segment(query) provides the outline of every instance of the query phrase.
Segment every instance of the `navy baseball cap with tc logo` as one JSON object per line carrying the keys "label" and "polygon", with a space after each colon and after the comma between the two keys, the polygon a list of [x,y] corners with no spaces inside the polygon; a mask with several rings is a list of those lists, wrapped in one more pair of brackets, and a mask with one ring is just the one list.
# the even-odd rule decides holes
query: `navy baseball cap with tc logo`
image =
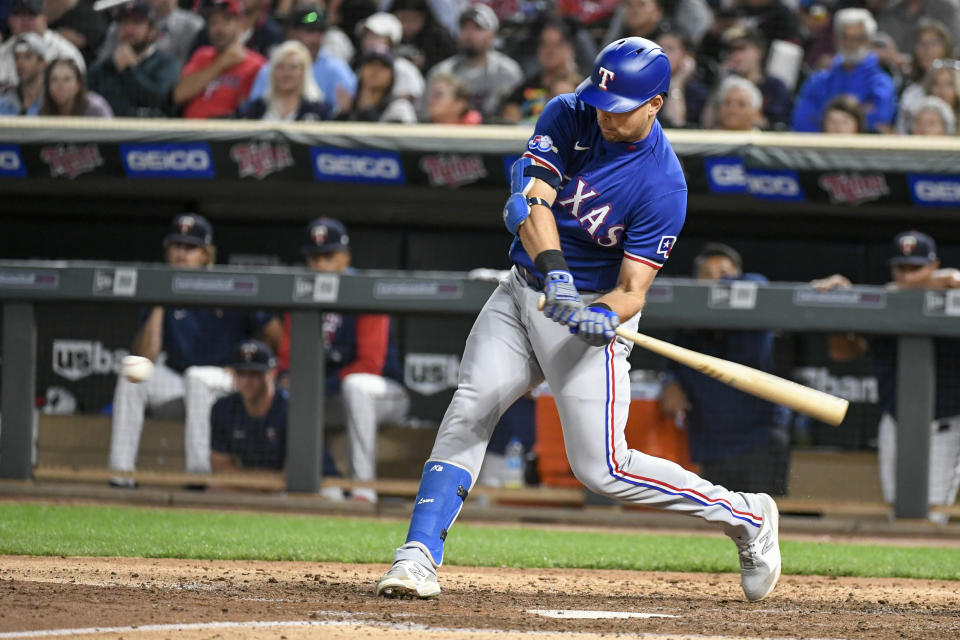
{"label": "navy baseball cap with tc logo", "polygon": [[345,226],[338,220],[332,218],[322,217],[313,221],[307,226],[306,235],[306,240],[301,250],[305,254],[323,254],[349,250],[349,238]]}
{"label": "navy baseball cap with tc logo", "polygon": [[258,340],[249,339],[239,343],[234,349],[230,367],[239,371],[268,371],[276,366],[276,360],[270,347]]}
{"label": "navy baseball cap with tc logo", "polygon": [[893,239],[891,250],[890,265],[907,264],[923,266],[937,260],[936,244],[931,236],[915,230],[911,230],[899,234]]}
{"label": "navy baseball cap with tc logo", "polygon": [[185,213],[177,216],[173,219],[170,229],[163,242],[164,246],[172,244],[183,244],[195,246],[207,246],[213,244],[213,231],[211,223],[203,216],[192,213]]}

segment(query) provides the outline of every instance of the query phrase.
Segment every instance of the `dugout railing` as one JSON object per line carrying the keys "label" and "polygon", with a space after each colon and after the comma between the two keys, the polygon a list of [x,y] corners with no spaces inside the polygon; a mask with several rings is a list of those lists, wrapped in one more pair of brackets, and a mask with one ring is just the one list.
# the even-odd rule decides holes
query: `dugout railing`
{"label": "dugout railing", "polygon": [[[322,480],[320,464],[323,441],[323,350],[321,311],[388,313],[401,316],[427,313],[450,319],[466,320],[478,311],[495,285],[491,282],[469,279],[466,274],[445,272],[366,271],[344,275],[319,274],[296,268],[215,268],[190,272],[160,265],[135,264],[0,261],[0,301],[2,305],[2,392],[0,440],[0,478],[31,479],[37,367],[37,306],[62,305],[65,310],[76,304],[209,306],[290,311],[291,324],[290,403],[285,481],[289,492],[319,492]],[[650,290],[641,329],[648,331],[686,329],[774,329],[783,331],[850,332],[896,336],[898,353],[897,388],[898,410],[895,517],[920,518],[928,516],[929,426],[934,416],[935,363],[934,337],[960,338],[960,291],[893,291],[874,286],[823,292],[804,284],[774,283],[760,288],[748,283],[702,284],[685,280],[658,279]]]}

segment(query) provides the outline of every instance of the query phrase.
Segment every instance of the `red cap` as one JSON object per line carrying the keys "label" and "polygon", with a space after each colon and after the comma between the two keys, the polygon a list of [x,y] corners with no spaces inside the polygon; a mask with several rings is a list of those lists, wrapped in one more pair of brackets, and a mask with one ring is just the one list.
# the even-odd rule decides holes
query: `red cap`
{"label": "red cap", "polygon": [[240,0],[195,0],[194,5],[194,11],[204,15],[208,14],[215,10],[223,11],[235,17],[240,17],[243,13],[243,8]]}

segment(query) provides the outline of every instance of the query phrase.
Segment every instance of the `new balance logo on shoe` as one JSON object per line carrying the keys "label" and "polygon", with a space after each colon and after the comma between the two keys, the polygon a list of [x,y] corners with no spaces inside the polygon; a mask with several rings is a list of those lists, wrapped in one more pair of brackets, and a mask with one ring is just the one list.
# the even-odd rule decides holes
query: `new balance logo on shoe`
{"label": "new balance logo on shoe", "polygon": [[762,553],[765,554],[771,550],[773,546],[772,533],[771,531],[767,531],[764,535],[760,537],[759,542],[762,546]]}
{"label": "new balance logo on shoe", "polygon": [[443,466],[438,464],[434,464],[430,469],[430,472],[436,471],[438,472],[442,472],[443,470]]}

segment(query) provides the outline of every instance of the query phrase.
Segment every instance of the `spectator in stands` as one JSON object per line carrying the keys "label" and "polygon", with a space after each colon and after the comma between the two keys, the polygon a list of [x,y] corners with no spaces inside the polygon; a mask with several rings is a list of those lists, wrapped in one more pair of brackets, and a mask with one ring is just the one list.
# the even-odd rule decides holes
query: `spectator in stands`
{"label": "spectator in stands", "polygon": [[944,101],[956,116],[960,111],[960,61],[952,59],[940,59],[933,62],[922,83],[919,87],[920,92],[915,92],[908,96],[906,92],[902,98],[897,120],[897,132],[902,133],[909,133],[909,120],[924,97],[935,96]]}
{"label": "spectator in stands", "polygon": [[850,134],[865,133],[865,116],[859,102],[854,96],[846,95],[840,95],[830,101],[825,110],[822,128],[823,133],[836,134]]}
{"label": "spectator in stands", "polygon": [[698,76],[698,71],[693,44],[682,32],[672,30],[663,33],[658,41],[670,61],[671,73],[670,89],[663,107],[658,114],[662,124],[668,127],[698,127],[703,109],[709,98],[710,89]]}
{"label": "spectator in stands", "polygon": [[[255,469],[280,471],[284,468],[289,407],[288,390],[276,387],[276,359],[270,347],[261,341],[249,339],[239,343],[234,349],[230,363],[237,390],[217,400],[211,410],[211,446],[210,463],[213,473],[227,473]],[[340,476],[327,448],[323,448],[323,476]],[[342,500],[342,490],[323,487],[322,495]]]}
{"label": "spectator in stands", "polygon": [[759,89],[751,82],[745,78],[733,75],[726,78],[719,87],[715,98],[716,106],[716,128],[731,131],[751,131],[760,127],[763,121],[763,116],[761,111],[763,99]]}
{"label": "spectator in stands", "polygon": [[723,71],[746,78],[759,88],[763,98],[762,112],[766,123],[768,129],[789,129],[793,100],[791,93],[781,80],[765,73],[764,66],[766,43],[762,34],[757,30],[736,26],[724,32],[725,56],[722,62]]}
{"label": "spectator in stands", "polygon": [[956,114],[950,106],[938,97],[930,95],[917,101],[911,111],[909,131],[912,135],[935,135],[939,136],[956,134]]}
{"label": "spectator in stands", "polygon": [[44,0],[13,0],[8,21],[11,36],[9,40],[0,45],[0,88],[17,85],[16,65],[13,50],[15,37],[25,33],[34,33],[42,37],[46,48],[46,60],[48,64],[57,58],[69,58],[75,61],[81,70],[86,70],[83,57],[78,49],[68,40],[58,33],[48,28]]}
{"label": "spectator in stands", "polygon": [[931,20],[923,19],[918,22],[914,36],[913,54],[910,63],[909,77],[912,82],[901,93],[899,102],[896,131],[900,133],[906,133],[906,117],[915,101],[928,94],[927,90],[924,85],[930,71],[937,60],[943,60],[952,58],[953,54],[952,40],[946,27],[941,23]]}
{"label": "spectator in stands", "polygon": [[801,44],[802,40],[797,17],[788,4],[782,0],[743,0],[739,5],[739,13],[746,22],[751,25],[770,42],[777,40],[787,41],[796,44]]}
{"label": "spectator in stands", "polygon": [[[409,407],[409,396],[400,382],[401,372],[395,343],[391,339],[390,316],[379,314],[348,315],[325,312],[323,319],[326,365],[327,416],[330,422],[337,422],[340,414],[348,436],[350,477],[366,483],[376,478],[376,461],[377,425],[387,420],[400,421],[405,420]],[[350,240],[344,225],[338,220],[321,217],[308,224],[305,241],[301,248],[309,270],[322,273],[349,273],[351,260]],[[285,319],[284,340],[278,352],[282,370],[289,368],[289,315]],[[352,499],[376,502],[377,492],[368,488],[353,488]]]}
{"label": "spectator in stands", "polygon": [[499,119],[507,123],[534,122],[550,98],[548,87],[553,81],[576,71],[573,36],[568,23],[558,20],[550,20],[542,26],[538,40],[536,55],[538,66],[537,71],[523,80],[512,94],[506,98],[499,110]]}
{"label": "spectator in stands", "polygon": [[457,44],[451,33],[439,23],[435,16],[433,5],[426,0],[395,0],[391,6],[391,11],[400,20],[402,27],[402,38],[396,53],[408,59],[416,65],[423,75],[440,61],[452,56],[457,52]]}
{"label": "spectator in stands", "polygon": [[325,101],[313,77],[310,53],[303,44],[295,40],[290,40],[274,48],[270,61],[270,83],[264,95],[241,108],[237,117],[252,119],[260,119],[268,121],[296,121],[325,120],[330,119],[332,110]]}
{"label": "spectator in stands", "polygon": [[[240,24],[241,42],[248,49],[257,53],[266,58],[275,46],[284,40],[284,34],[283,30],[270,15],[270,0],[237,0],[241,9],[238,19]],[[197,35],[191,46],[191,51],[195,53],[197,49],[213,44],[208,24],[206,29],[202,29]],[[219,4],[220,0],[195,0],[195,10],[206,11],[213,5]]]}
{"label": "spectator in stands", "polygon": [[360,32],[359,50],[361,56],[371,51],[386,50],[393,56],[394,74],[393,97],[407,99],[415,104],[422,99],[425,88],[424,78],[419,69],[410,61],[396,54],[396,48],[400,43],[402,36],[402,26],[398,18],[391,13],[379,12],[373,14],[358,25]]}
{"label": "spectator in stands", "polygon": [[374,50],[364,54],[357,69],[358,83],[357,93],[349,110],[337,117],[342,120],[376,122],[416,123],[418,119],[415,107],[409,99],[393,95],[393,86],[395,81],[394,68],[394,58],[388,50]]}
{"label": "spectator in stands", "polygon": [[92,3],[82,0],[46,0],[46,16],[49,27],[74,44],[88,62],[94,59],[96,53],[104,40],[107,27],[107,22],[104,18],[102,13],[94,10]]}
{"label": "spectator in stands", "polygon": [[44,78],[44,97],[39,116],[75,116],[109,118],[113,116],[112,110],[106,100],[98,94],[88,90],[83,72],[72,58],[66,58],[53,61],[46,66]]}
{"label": "spectator in stands", "polygon": [[97,61],[90,68],[89,87],[104,96],[110,104],[115,115],[123,117],[164,117],[170,113],[170,94],[180,75],[180,66],[174,57],[156,46],[155,12],[149,0],[135,0],[122,6],[117,20],[119,41],[111,57]]}
{"label": "spectator in stands", "polygon": [[[170,55],[176,60],[179,70],[187,62],[192,51],[192,45],[198,34],[204,27],[204,20],[196,13],[179,8],[176,0],[148,0],[154,9],[154,19],[153,24],[155,32],[154,41],[157,49]],[[119,42],[119,23],[115,21],[109,27],[105,41],[99,53],[99,61],[112,57]]]}
{"label": "spectator in stands", "polygon": [[868,131],[890,132],[896,107],[896,99],[892,79],[879,67],[876,55],[871,52],[869,45],[876,32],[876,22],[866,9],[851,8],[838,11],[834,18],[834,29],[838,54],[831,68],[813,74],[801,87],[793,113],[793,127],[795,131],[810,132],[819,131],[827,103],[835,96],[841,94],[853,94],[865,108]]}
{"label": "spectator in stands", "polygon": [[38,114],[42,104],[44,91],[43,79],[46,66],[45,53],[46,46],[42,37],[33,33],[24,33],[14,39],[13,46],[18,84],[7,88],[0,93],[0,115],[10,116],[22,115],[33,116]]}
{"label": "spectator in stands", "polygon": [[249,93],[254,80],[265,60],[261,55],[245,47],[241,41],[243,24],[241,20],[242,12],[239,0],[207,0],[205,17],[212,45],[198,48],[183,70],[180,79],[173,92],[173,102],[183,107],[183,115],[187,118],[229,117],[233,115],[243,100]]}
{"label": "spectator in stands", "polygon": [[[326,13],[318,4],[310,3],[296,8],[290,15],[288,26],[288,37],[304,44],[311,55],[313,76],[324,101],[332,108],[334,115],[348,110],[356,93],[357,79],[349,65],[341,59],[330,55],[324,50],[328,29]],[[268,86],[270,74],[270,63],[260,69],[250,93],[248,100],[252,101],[263,96]]]}
{"label": "spectator in stands", "polygon": [[[668,361],[660,402],[662,411],[688,428],[691,459],[700,465],[701,477],[736,491],[766,492],[772,495],[785,495],[787,491],[790,459],[789,432],[790,411],[785,408],[754,397],[680,364]],[[698,331],[680,331],[676,344],[710,355],[734,361],[769,372],[773,372],[773,333],[769,331]],[[767,284],[766,278],[758,273],[743,273],[741,255],[729,245],[709,242],[694,259],[695,277],[702,281],[728,285],[734,282],[753,283],[759,287]]]}
{"label": "spectator in stands", "polygon": [[[148,358],[156,363],[153,372],[147,380],[137,384],[119,376],[114,397],[109,468],[119,472],[132,472],[135,468],[145,409],[165,407],[182,402],[185,410],[185,451],[187,472],[210,473],[210,412],[215,400],[233,388],[233,377],[225,367],[232,362],[231,351],[236,344],[250,337],[262,337],[271,344],[278,345],[282,336],[282,325],[276,317],[266,313],[203,308],[177,309],[155,306],[141,312],[141,325],[133,341],[130,353]],[[216,251],[213,242],[213,228],[207,219],[197,214],[185,213],[175,217],[163,243],[167,263],[179,269],[200,269],[214,264]],[[110,480],[116,486],[137,486],[127,475]]]}
{"label": "spectator in stands", "polygon": [[620,5],[612,18],[603,39],[605,43],[627,36],[639,36],[653,39],[658,42],[658,34],[671,29],[678,29],[686,35],[692,43],[699,44],[710,27],[714,17],[709,5],[705,0],[621,0]]}
{"label": "spectator in stands", "polygon": [[428,74],[428,81],[434,73],[448,73],[459,77],[471,90],[471,107],[478,110],[486,120],[492,119],[506,96],[510,95],[523,78],[518,63],[492,48],[499,26],[496,15],[488,6],[480,4],[469,7],[460,14],[459,53],[437,64]]}
{"label": "spectator in stands", "polygon": [[[936,338],[934,342],[936,387],[935,392],[934,420],[931,424],[930,447],[929,503],[937,505],[954,504],[960,480],[960,396],[957,392],[957,364],[960,360],[960,339]],[[897,443],[896,404],[897,336],[876,336],[868,339],[855,333],[831,334],[829,341],[830,358],[837,361],[850,361],[870,352],[876,365],[880,405],[883,413],[879,424],[878,437],[879,472],[884,500],[892,503],[895,498],[895,478]],[[942,269],[934,239],[925,233],[911,230],[898,234],[891,244],[889,263],[892,281],[887,284],[887,289],[960,289],[960,270],[952,268]],[[851,281],[840,273],[811,282],[811,286],[818,290],[846,289],[852,286]]]}
{"label": "spectator in stands", "polygon": [[[882,31],[893,37],[900,51],[907,52],[915,50],[915,39],[921,35],[918,28],[925,19],[937,21],[946,27],[953,42],[960,42],[960,3],[956,0],[893,0],[884,5],[877,13],[877,20]],[[954,55],[952,50],[946,55]]]}
{"label": "spectator in stands", "polygon": [[669,24],[664,22],[665,18],[664,11],[664,0],[622,0],[621,4],[623,8],[622,29],[620,35],[608,39],[609,42],[617,37],[638,36],[656,41],[660,34]]}
{"label": "spectator in stands", "polygon": [[440,73],[431,76],[427,99],[427,110],[429,122],[437,124],[459,124],[472,125],[481,124],[482,116],[478,111],[471,109],[469,100],[470,96],[469,89],[460,79],[450,74]]}

